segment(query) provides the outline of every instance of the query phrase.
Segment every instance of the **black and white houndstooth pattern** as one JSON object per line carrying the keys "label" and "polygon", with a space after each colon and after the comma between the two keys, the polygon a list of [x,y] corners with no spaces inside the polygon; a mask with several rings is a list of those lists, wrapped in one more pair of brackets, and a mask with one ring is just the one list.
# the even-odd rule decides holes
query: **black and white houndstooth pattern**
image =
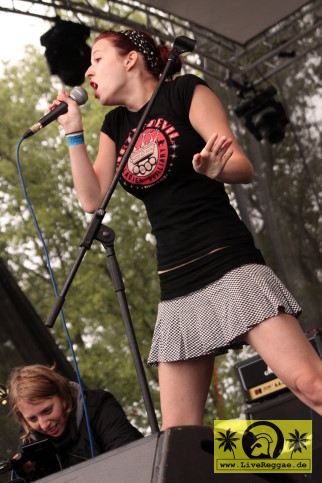
{"label": "black and white houndstooth pattern", "polygon": [[218,280],[197,291],[182,297],[163,301],[159,305],[158,315],[153,337],[148,363],[152,365],[162,362],[169,362],[190,359],[213,353],[221,353],[228,349],[236,339],[244,334],[251,328],[264,320],[283,312],[297,316],[301,313],[301,308],[287,289],[270,268],[264,265],[256,264],[247,264],[232,270]]}

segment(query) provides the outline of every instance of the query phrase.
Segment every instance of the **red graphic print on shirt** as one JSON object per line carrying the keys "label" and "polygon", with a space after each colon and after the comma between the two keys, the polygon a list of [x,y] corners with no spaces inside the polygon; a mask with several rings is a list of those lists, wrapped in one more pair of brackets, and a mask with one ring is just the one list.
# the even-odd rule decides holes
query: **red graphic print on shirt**
{"label": "red graphic print on shirt", "polygon": [[[175,140],[179,135],[175,128],[166,120],[161,118],[150,120],[145,126],[143,130],[140,134],[126,166],[123,171],[122,176],[123,183],[138,188],[148,188],[166,178],[171,169],[174,160],[176,156],[175,151],[177,147]],[[117,161],[117,167],[118,167],[136,129],[133,129],[121,149]]]}

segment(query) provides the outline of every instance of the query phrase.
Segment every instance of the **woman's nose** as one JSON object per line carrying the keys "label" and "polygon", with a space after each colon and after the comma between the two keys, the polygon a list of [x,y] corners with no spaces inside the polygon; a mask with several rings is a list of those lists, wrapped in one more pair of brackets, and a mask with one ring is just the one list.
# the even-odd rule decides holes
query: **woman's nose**
{"label": "woman's nose", "polygon": [[92,70],[92,65],[86,70],[85,75],[85,77],[91,77],[89,76],[93,75]]}
{"label": "woman's nose", "polygon": [[43,431],[47,431],[48,427],[49,429],[50,423],[50,422],[48,418],[47,417],[43,417],[41,418],[40,418],[38,422],[39,422],[40,429]]}

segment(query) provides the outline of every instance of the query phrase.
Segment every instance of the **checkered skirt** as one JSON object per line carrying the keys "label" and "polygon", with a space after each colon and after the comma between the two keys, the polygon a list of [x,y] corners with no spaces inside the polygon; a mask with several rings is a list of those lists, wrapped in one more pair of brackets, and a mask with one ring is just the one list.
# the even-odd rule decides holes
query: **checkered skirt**
{"label": "checkered skirt", "polygon": [[264,320],[277,315],[282,312],[298,316],[301,312],[301,308],[293,297],[283,284],[270,268],[265,265],[255,264],[247,264],[232,270],[219,279],[201,289],[187,295],[160,302],[148,363],[155,366],[159,362],[169,362],[190,359],[209,354],[218,354],[226,352],[228,348],[242,346],[242,336],[250,329]]}

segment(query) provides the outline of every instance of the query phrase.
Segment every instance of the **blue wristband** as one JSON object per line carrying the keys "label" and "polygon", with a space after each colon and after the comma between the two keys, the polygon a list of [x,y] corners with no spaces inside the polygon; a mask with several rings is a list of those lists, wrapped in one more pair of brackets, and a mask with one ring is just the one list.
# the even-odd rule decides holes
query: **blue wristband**
{"label": "blue wristband", "polygon": [[80,133],[78,133],[66,135],[67,144],[68,146],[72,146],[77,145],[84,144],[84,135],[81,131]]}

